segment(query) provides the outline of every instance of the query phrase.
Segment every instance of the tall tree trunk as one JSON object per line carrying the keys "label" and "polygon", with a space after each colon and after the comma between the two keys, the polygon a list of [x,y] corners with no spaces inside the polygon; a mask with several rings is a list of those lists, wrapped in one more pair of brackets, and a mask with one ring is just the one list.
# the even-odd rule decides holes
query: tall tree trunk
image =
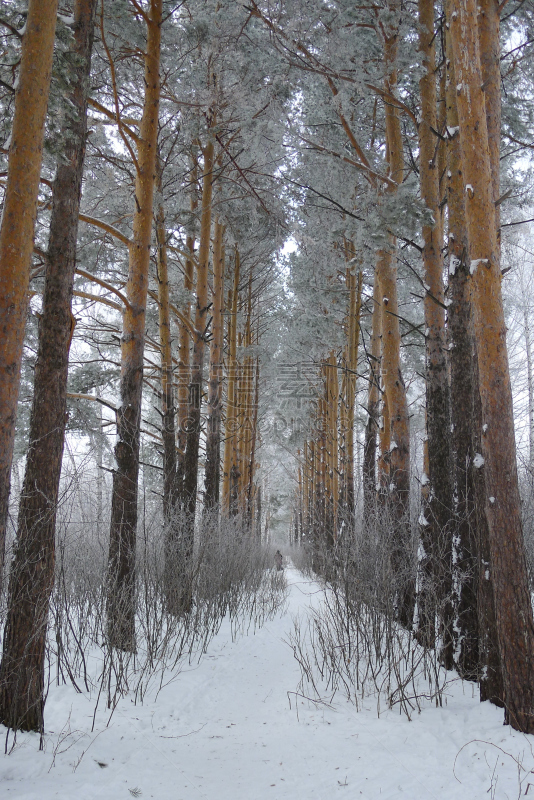
{"label": "tall tree trunk", "polygon": [[248,512],[248,490],[250,471],[250,455],[252,436],[253,373],[254,367],[253,360],[250,355],[250,349],[252,342],[252,270],[249,270],[245,322],[240,342],[244,352],[243,362],[239,371],[238,400],[238,427],[239,433],[237,442],[239,481],[239,504],[244,524],[248,527],[250,520]]}
{"label": "tall tree trunk", "polygon": [[[488,581],[486,567],[491,559],[488,527],[484,508],[487,501],[487,492],[485,471],[475,469],[475,485],[479,559],[478,608],[479,626],[480,688],[481,700],[488,699],[496,705],[502,706],[505,700],[502,670],[498,648],[498,636],[496,619],[495,596],[492,585],[492,575],[490,570]],[[494,0],[484,0],[477,7],[477,19],[485,113],[488,136],[488,144],[491,173],[492,198],[495,202],[499,199],[500,177],[501,97],[500,48],[500,14],[499,3]],[[482,453],[482,408],[479,395],[475,394],[474,452]],[[494,205],[497,246],[496,259],[500,271],[500,205]],[[475,378],[478,382],[478,361],[475,357]]]}
{"label": "tall tree trunk", "polygon": [[456,549],[457,593],[458,597],[455,648],[457,652],[456,661],[460,675],[474,680],[479,678],[479,637],[477,604],[478,564],[477,527],[473,475],[473,436],[475,377],[474,365],[475,351],[469,281],[468,242],[465,220],[465,200],[458,130],[458,118],[456,104],[456,87],[450,33],[446,30],[447,85],[446,89],[447,157],[447,178],[449,274],[449,294],[448,323],[450,339],[452,441],[456,500]]}
{"label": "tall tree trunk", "polygon": [[[248,475],[247,498],[247,504],[248,524],[252,531],[254,521],[254,499],[256,491],[255,477],[256,473],[256,465],[255,461],[258,438],[258,417],[259,401],[260,379],[260,365],[259,358],[256,357],[254,368],[254,389],[252,397],[251,420],[251,434]],[[259,333],[257,333],[256,343],[259,343]]]}
{"label": "tall tree trunk", "polygon": [[170,311],[167,247],[164,206],[162,196],[162,165],[158,154],[156,182],[157,199],[156,218],[156,275],[158,286],[159,330],[161,365],[161,397],[163,456],[163,508],[165,545],[164,588],[166,607],[170,613],[175,613],[179,599],[179,595],[176,578],[176,563],[178,544],[178,529],[179,521],[176,514],[176,508],[178,497],[178,485],[176,447],[175,412],[175,397],[173,381],[173,364]]}
{"label": "tall tree trunk", "polygon": [[150,8],[147,14],[147,39],[145,59],[145,93],[138,145],[133,226],[133,238],[129,252],[129,274],[126,289],[127,304],[123,317],[123,332],[121,340],[121,404],[118,414],[117,428],[118,438],[115,448],[117,468],[113,475],[113,483],[108,573],[107,620],[109,645],[128,651],[135,651],[135,567],[140,433],[142,394],[145,324],[151,241],[154,187],[157,165],[157,145],[160,86],[159,70],[161,42],[162,0],[150,0]]}
{"label": "tall tree trunk", "polygon": [[[445,324],[441,217],[439,207],[439,182],[436,139],[433,130],[437,130],[437,100],[435,68],[434,0],[419,0],[419,50],[422,56],[424,73],[420,81],[421,105],[421,121],[419,125],[419,157],[421,196],[426,206],[432,213],[434,226],[423,226],[423,260],[426,290],[424,303],[426,364],[426,423],[429,467],[427,491],[429,499],[425,509],[426,524],[421,527],[421,538],[424,551],[432,563],[431,570],[434,585],[430,589],[435,595],[437,606],[435,610],[430,607],[424,625],[428,645],[433,641],[434,615],[437,611],[441,624],[442,660],[449,670],[453,665],[452,548],[453,487],[450,436],[450,399]],[[422,612],[429,599],[423,591],[418,604]]]}
{"label": "tall tree trunk", "polygon": [[194,545],[194,533],[197,496],[203,386],[203,371],[205,344],[208,324],[208,274],[211,228],[214,151],[214,144],[210,132],[210,137],[204,149],[202,205],[200,238],[197,271],[195,327],[197,333],[194,340],[191,362],[191,377],[189,401],[188,426],[186,440],[186,449],[183,464],[183,510],[181,552],[181,572],[180,577],[182,596],[181,603],[183,611],[189,611],[192,600],[192,591],[190,571]]}
{"label": "tall tree trunk", "polygon": [[481,63],[477,30],[477,8],[474,0],[453,0],[450,26],[457,88],[457,102],[466,204],[466,213],[473,291],[474,328],[478,355],[479,389],[482,417],[482,452],[475,465],[484,470],[486,482],[485,513],[488,525],[489,562],[481,579],[490,578],[493,585],[496,624],[503,677],[506,719],[515,728],[524,732],[534,732],[534,689],[531,678],[534,666],[534,629],[523,541],[516,459],[512,399],[506,345],[506,333],[500,283],[499,248],[492,180],[492,169],[481,72]]}
{"label": "tall tree trunk", "polygon": [[52,192],[52,206],[42,314],[40,319],[38,353],[35,370],[34,391],[25,474],[19,509],[17,542],[9,585],[8,610],[0,671],[0,720],[9,727],[42,731],[44,703],[44,664],[50,593],[53,585],[55,557],[55,524],[67,412],[66,395],[69,350],[74,325],[71,304],[76,257],[77,232],[87,125],[87,103],[96,0],[77,0],[74,10],[74,32],[72,89],[65,101],[65,150],[58,164]]}
{"label": "tall tree trunk", "polygon": [[[405,387],[400,366],[400,330],[398,313],[396,251],[396,241],[391,235],[388,244],[379,254],[376,270],[380,286],[382,309],[382,370],[388,417],[383,421],[389,428],[391,439],[389,456],[388,507],[395,520],[391,546],[393,572],[397,583],[397,611],[400,622],[409,629],[412,625],[415,594],[414,567],[409,522],[410,470],[410,437],[409,418]],[[386,135],[390,177],[398,184],[402,183],[404,166],[399,109],[391,103],[385,105]],[[386,90],[389,94],[395,95],[397,83],[397,30],[387,33],[385,42]]]}
{"label": "tall tree trunk", "polygon": [[[456,565],[458,588],[458,608],[455,628],[458,671],[467,678],[480,680],[480,698],[502,706],[504,693],[498,646],[493,593],[490,581],[479,577],[486,574],[485,565],[489,560],[488,523],[484,510],[487,495],[484,471],[474,467],[475,454],[482,451],[482,415],[478,389],[478,370],[472,306],[468,235],[466,227],[465,194],[458,129],[457,95],[451,37],[448,31],[446,41],[448,70],[447,89],[449,250],[451,267],[449,280],[452,303],[448,312],[451,340],[451,380],[453,435],[455,462],[457,537]],[[448,7],[448,18],[452,10]]]}
{"label": "tall tree trunk", "polygon": [[349,294],[349,305],[347,321],[347,341],[343,382],[344,386],[342,406],[343,412],[342,416],[341,433],[343,444],[343,452],[341,462],[342,499],[346,510],[347,521],[352,527],[354,520],[355,507],[354,484],[354,433],[356,389],[356,380],[360,326],[362,280],[361,270],[357,277],[347,269],[346,282]]}
{"label": "tall tree trunk", "polygon": [[237,435],[236,429],[237,417],[237,315],[240,275],[240,261],[239,252],[236,245],[235,251],[234,280],[231,294],[230,315],[228,325],[228,347],[227,370],[228,377],[225,428],[225,441],[223,469],[223,509],[227,515],[231,515],[235,507],[232,503],[232,478],[237,469],[235,461],[235,446]]}
{"label": "tall tree trunk", "polygon": [[[390,235],[388,245],[379,253],[376,270],[380,284],[382,308],[382,370],[389,417],[383,422],[390,427],[391,439],[389,461],[388,507],[395,520],[391,546],[393,572],[397,585],[397,613],[400,621],[407,629],[412,626],[415,595],[414,556],[411,540],[409,516],[410,480],[410,429],[406,391],[400,367],[400,330],[398,313],[396,251],[396,240]],[[386,138],[390,178],[398,185],[402,182],[404,170],[403,150],[399,108],[390,102],[385,104]],[[385,67],[386,71],[385,88],[389,95],[395,95],[397,84],[397,64],[398,30],[394,27],[385,34]],[[399,13],[395,1],[391,8],[392,13]],[[395,192],[395,185],[389,185],[388,191]]]}
{"label": "tall tree trunk", "polygon": [[364,519],[375,516],[376,508],[377,480],[376,466],[377,438],[379,427],[380,377],[381,343],[381,303],[379,281],[375,272],[372,304],[372,328],[369,358],[369,382],[367,411],[368,417],[366,426],[363,462]]}
{"label": "tall tree trunk", "polygon": [[334,351],[331,351],[330,356],[323,366],[325,385],[325,398],[324,402],[325,416],[325,424],[326,470],[325,487],[326,543],[329,548],[333,547],[337,539],[338,501],[339,501],[338,432],[339,388],[337,359]]}
{"label": "tall tree trunk", "polygon": [[[188,422],[190,371],[190,332],[183,322],[180,326],[179,345],[178,395],[177,437],[178,451],[178,457],[177,461],[179,502],[182,503],[183,487],[183,463],[185,454]],[[186,237],[186,251],[189,256],[185,259],[184,282],[184,289],[188,292],[192,292],[194,287],[194,253],[195,247],[194,220],[198,207],[197,181],[198,175],[198,164],[195,156],[191,172],[190,203],[191,218],[190,227]],[[185,317],[189,320],[191,311],[189,299],[181,310]]]}
{"label": "tall tree trunk", "polygon": [[525,348],[527,364],[527,380],[528,402],[529,436],[529,467],[531,471],[534,469],[534,383],[532,353],[532,343],[530,329],[529,308],[526,302],[523,309],[524,323]]}
{"label": "tall tree trunk", "polygon": [[29,0],[15,100],[14,117],[9,151],[7,184],[4,200],[0,231],[0,580],[3,568],[11,473],[22,354],[27,308],[27,301],[42,156],[42,149],[51,75],[58,0]]}
{"label": "tall tree trunk", "polygon": [[205,509],[211,511],[217,509],[219,505],[220,473],[220,448],[222,359],[224,330],[223,323],[224,288],[224,247],[223,243],[224,227],[218,218],[215,223],[213,253],[213,302],[212,313],[213,317],[210,353],[208,411],[208,417],[206,439],[205,497]]}
{"label": "tall tree trunk", "polygon": [[167,528],[171,525],[176,497],[176,474],[175,411],[173,380],[172,345],[170,319],[168,267],[165,216],[162,195],[162,166],[158,157],[156,184],[158,199],[156,214],[156,238],[157,254],[156,258],[158,290],[159,327],[161,359],[162,428],[163,450],[163,476],[164,480],[163,499],[164,520]]}

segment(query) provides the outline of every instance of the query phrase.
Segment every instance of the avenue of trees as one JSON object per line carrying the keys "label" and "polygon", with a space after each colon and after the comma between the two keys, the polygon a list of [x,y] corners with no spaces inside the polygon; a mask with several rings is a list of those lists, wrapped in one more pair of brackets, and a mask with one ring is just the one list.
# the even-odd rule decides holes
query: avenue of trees
{"label": "avenue of trees", "polygon": [[[291,539],[320,578],[343,591],[348,607],[356,584],[364,607],[376,606],[445,667],[480,685],[480,697],[504,708],[505,721],[518,730],[534,734],[534,626],[525,534],[530,536],[534,434],[528,226],[534,122],[534,5],[516,0],[385,0],[357,5],[346,0],[243,0],[27,0],[0,0],[0,195],[0,558],[2,646],[0,669],[0,721],[9,728],[42,731],[51,610],[65,581],[58,536],[67,481],[65,452],[73,464],[88,447],[92,519],[82,535],[106,542],[100,579],[103,624],[98,632],[111,653],[136,654],[144,634],[139,612],[149,512],[154,540],[162,533],[156,608],[170,621],[191,620],[218,593],[230,598],[233,583],[257,588],[240,561],[223,571],[224,540],[263,547],[270,536],[277,457],[292,488],[284,493]],[[530,452],[519,470],[506,328],[513,316],[527,367],[525,414]]]}

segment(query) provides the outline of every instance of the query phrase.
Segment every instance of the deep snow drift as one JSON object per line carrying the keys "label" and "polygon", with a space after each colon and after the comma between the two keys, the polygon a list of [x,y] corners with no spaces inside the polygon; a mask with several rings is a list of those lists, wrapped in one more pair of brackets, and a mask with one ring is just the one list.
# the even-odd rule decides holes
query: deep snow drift
{"label": "deep snow drift", "polygon": [[466,800],[534,796],[534,738],[519,734],[502,725],[502,711],[480,701],[471,684],[450,678],[444,708],[427,707],[410,722],[395,709],[376,716],[376,703],[369,701],[359,712],[343,699],[334,699],[332,708],[311,703],[294,694],[301,674],[289,646],[284,641],[292,627],[292,617],[320,598],[320,588],[292,569],[285,569],[290,589],[287,610],[258,631],[232,643],[228,626],[224,625],[199,665],[188,666],[157,695],[136,706],[127,698],[121,700],[106,727],[111,712],[99,706],[94,729],[91,733],[96,697],[76,693],[71,686],[51,686],[45,712],[46,734],[44,753],[38,750],[39,736],[20,733],[12,753],[0,756],[0,797],[21,800],[128,800],[131,796],[159,800],[325,800],[336,797],[353,799]]}

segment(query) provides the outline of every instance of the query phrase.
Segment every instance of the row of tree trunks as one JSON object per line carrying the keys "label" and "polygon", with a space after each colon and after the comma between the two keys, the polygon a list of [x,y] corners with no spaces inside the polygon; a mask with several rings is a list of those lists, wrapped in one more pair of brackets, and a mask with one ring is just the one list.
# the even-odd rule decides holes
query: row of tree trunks
{"label": "row of tree trunks", "polygon": [[[74,9],[74,33],[71,90],[65,101],[64,120],[64,156],[58,164],[52,191],[52,206],[42,311],[39,326],[39,337],[26,469],[20,503],[16,549],[10,576],[7,617],[3,643],[3,656],[0,671],[0,719],[7,727],[42,731],[45,650],[50,594],[54,582],[56,512],[67,414],[66,395],[69,350],[74,324],[71,305],[76,258],[77,233],[87,125],[87,104],[96,0],[77,0]],[[53,39],[54,17],[45,21]],[[53,15],[52,7],[43,13]]]}
{"label": "row of tree trunks", "polygon": [[[189,397],[189,408],[187,422],[186,449],[184,459],[182,498],[183,507],[188,518],[187,524],[189,535],[193,534],[197,499],[198,473],[198,463],[200,436],[204,357],[209,321],[209,295],[208,286],[211,233],[214,155],[214,143],[210,132],[207,143],[203,150],[203,168],[200,233],[196,282],[196,304],[194,321],[195,335],[192,347]],[[190,546],[184,543],[186,549]]]}
{"label": "row of tree trunks", "polygon": [[[254,329],[253,273],[248,274],[246,299],[243,304],[245,315],[243,331],[237,332],[237,316],[239,304],[239,285],[241,270],[239,255],[236,248],[236,254],[233,289],[229,294],[230,313],[228,323],[228,383],[226,408],[222,506],[224,513],[234,516],[239,515],[248,531],[253,528],[256,489],[255,483],[256,467],[255,459],[258,437],[257,427],[259,395],[259,359],[250,352],[257,341],[257,333]],[[238,344],[243,353],[242,361],[237,358]]]}
{"label": "row of tree trunks", "polygon": [[[531,679],[534,666],[534,628],[524,552],[516,460],[512,399],[506,345],[506,335],[501,292],[501,277],[492,167],[477,24],[477,7],[474,0],[451,0],[450,28],[455,75],[461,158],[465,193],[465,206],[471,276],[474,332],[477,345],[478,380],[481,415],[481,455],[475,466],[484,470],[485,483],[484,514],[487,522],[489,558],[479,582],[487,581],[492,584],[496,625],[504,688],[505,717],[513,727],[524,732],[534,732],[534,691]],[[483,43],[482,50],[487,53],[488,45]]]}
{"label": "row of tree trunks", "polygon": [[340,360],[332,350],[321,366],[321,381],[323,390],[317,399],[315,415],[316,437],[304,442],[303,452],[298,454],[298,489],[295,500],[296,527],[299,532],[299,538],[312,542],[316,553],[315,566],[320,571],[324,566],[320,556],[324,548],[332,549],[336,542],[342,525],[349,525],[349,533],[354,520],[354,433],[358,352],[363,277],[361,271],[356,277],[348,268],[345,275],[348,302],[345,330],[347,341]]}
{"label": "row of tree trunks", "polygon": [[179,497],[181,511],[180,528],[180,538],[176,554],[177,605],[174,613],[189,613],[192,601],[192,580],[191,569],[194,550],[195,526],[197,499],[203,392],[204,356],[210,321],[209,316],[209,266],[211,237],[214,155],[214,142],[210,125],[208,131],[208,139],[203,151],[201,212],[199,245],[196,274],[196,303],[194,321],[195,332],[190,360],[188,407],[186,426],[185,447],[180,478]]}
{"label": "row of tree trunks", "polygon": [[0,232],[0,283],[2,287],[0,298],[0,580],[3,567],[12,463],[23,344],[27,310],[27,301],[42,156],[43,141],[51,75],[58,0],[29,0],[15,100],[14,116],[8,160],[8,172]]}
{"label": "row of tree trunks", "polygon": [[147,38],[145,58],[145,94],[137,148],[133,239],[129,248],[129,273],[126,288],[127,305],[124,311],[121,344],[121,403],[117,417],[117,442],[115,448],[116,469],[113,475],[113,484],[108,573],[107,625],[109,644],[128,651],[135,651],[135,569],[139,457],[146,307],[148,288],[154,188],[157,166],[157,146],[160,87],[159,71],[161,42],[162,0],[151,0],[146,16],[147,26]]}

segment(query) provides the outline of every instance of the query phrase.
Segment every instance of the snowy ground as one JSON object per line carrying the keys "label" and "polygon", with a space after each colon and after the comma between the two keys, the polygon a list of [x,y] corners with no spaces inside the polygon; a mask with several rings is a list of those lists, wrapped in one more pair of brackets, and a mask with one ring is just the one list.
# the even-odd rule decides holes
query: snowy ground
{"label": "snowy ground", "polygon": [[186,668],[156,699],[136,707],[127,698],[120,702],[107,728],[108,713],[98,710],[95,730],[91,732],[95,700],[76,693],[71,687],[51,687],[46,709],[46,748],[40,753],[36,734],[19,735],[11,755],[0,755],[0,797],[21,800],[128,800],[131,796],[159,800],[312,800],[350,799],[473,800],[534,795],[534,737],[523,736],[502,725],[502,711],[474,698],[471,685],[454,682],[447,691],[446,707],[428,707],[411,722],[394,710],[377,717],[375,703],[359,711],[341,699],[334,708],[316,707],[299,697],[297,717],[294,695],[300,672],[288,645],[282,641],[292,627],[292,614],[303,613],[311,598],[317,598],[317,586],[305,580],[297,571],[287,569],[290,592],[287,611],[257,632],[232,643],[227,628],[222,629],[199,666]]}

